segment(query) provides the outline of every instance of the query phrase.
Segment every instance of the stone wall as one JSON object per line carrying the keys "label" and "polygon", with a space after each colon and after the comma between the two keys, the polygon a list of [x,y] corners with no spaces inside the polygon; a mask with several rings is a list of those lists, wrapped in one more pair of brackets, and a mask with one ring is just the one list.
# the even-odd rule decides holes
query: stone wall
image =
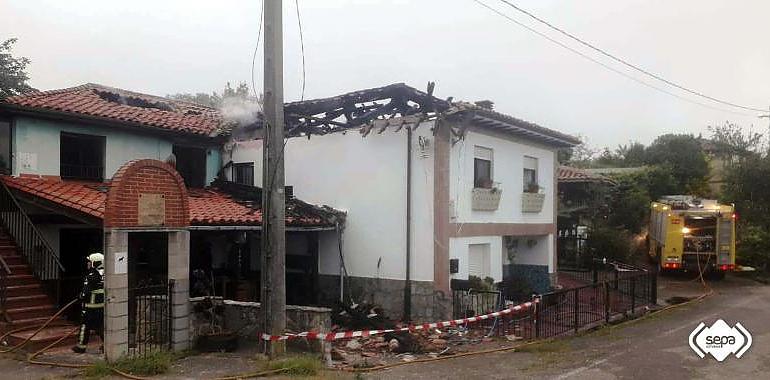
{"label": "stone wall", "polygon": [[[405,280],[380,279],[365,277],[355,277],[351,276],[346,279],[345,297],[358,303],[365,302],[382,307],[387,317],[391,319],[398,320],[403,317],[404,307],[404,296]],[[450,318],[451,314],[451,296],[435,291],[433,281],[412,281],[412,302],[411,319],[415,322],[430,322],[440,319]],[[328,305],[333,305],[339,302],[340,283],[339,276],[321,275],[319,279],[321,296],[321,303]]]}
{"label": "stone wall", "polygon": [[[190,299],[194,311],[196,305],[208,298],[215,304],[223,306],[223,312],[220,323],[225,330],[236,332],[242,338],[253,340],[259,340],[259,318],[260,302],[245,302],[224,300],[220,297],[196,297]],[[305,331],[330,332],[331,328],[331,308],[286,305],[287,331],[297,333]],[[208,320],[199,313],[192,313],[193,317],[189,320],[193,333],[190,339],[194,342],[200,332],[207,330]]]}

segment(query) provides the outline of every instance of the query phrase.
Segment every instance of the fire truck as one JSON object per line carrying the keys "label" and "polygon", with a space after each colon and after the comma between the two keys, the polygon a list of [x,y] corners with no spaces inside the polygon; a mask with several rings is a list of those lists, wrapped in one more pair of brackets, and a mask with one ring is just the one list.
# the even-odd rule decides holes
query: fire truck
{"label": "fire truck", "polygon": [[722,279],[726,272],[735,270],[735,222],[737,217],[733,205],[721,204],[715,200],[708,200],[686,195],[677,195],[673,196],[665,196],[656,202],[652,202],[648,239],[650,256],[663,273],[670,271],[699,271],[715,279]]}

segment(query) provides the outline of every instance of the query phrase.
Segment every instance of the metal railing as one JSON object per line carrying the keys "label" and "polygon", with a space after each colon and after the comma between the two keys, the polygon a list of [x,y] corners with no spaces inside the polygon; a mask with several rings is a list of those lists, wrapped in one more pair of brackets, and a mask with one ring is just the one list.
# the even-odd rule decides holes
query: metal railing
{"label": "metal railing", "polygon": [[2,317],[5,322],[9,322],[10,320],[6,312],[7,290],[7,277],[11,275],[12,272],[1,254],[0,257],[0,314],[2,314]]}
{"label": "metal railing", "polygon": [[457,290],[453,291],[453,315],[455,319],[469,317],[488,313],[499,310],[502,306],[503,302],[500,291],[495,291],[469,289],[465,290]]}
{"label": "metal railing", "polygon": [[171,349],[172,343],[173,297],[174,280],[170,279],[166,283],[154,284],[142,284],[128,290],[129,303],[128,308],[129,313],[128,324],[128,335],[129,356],[146,356],[152,352]]}
{"label": "metal railing", "polygon": [[[48,242],[29,218],[5,184],[0,181],[0,223],[14,241],[18,251],[37,278],[45,283],[49,291],[58,299],[58,278],[64,269],[55,252]],[[5,297],[4,293],[0,297]]]}
{"label": "metal railing", "polygon": [[[516,314],[510,314],[478,324],[479,328],[488,329],[490,334],[506,335],[511,334],[527,339],[537,339],[548,338],[578,331],[583,328],[608,323],[616,316],[634,315],[645,307],[657,304],[657,273],[617,262],[610,262],[607,267],[597,265],[594,270],[579,271],[577,275],[586,281],[586,285],[533,296],[533,300],[537,301],[534,307]],[[502,296],[503,292],[467,290],[453,290],[454,312],[455,319],[478,315],[505,308],[507,301]]]}
{"label": "metal railing", "polygon": [[104,167],[100,165],[84,165],[62,164],[60,165],[61,177],[64,178],[88,180],[102,181],[104,171]]}
{"label": "metal railing", "polygon": [[532,328],[527,330],[532,334],[527,338],[547,338],[564,334],[570,332],[576,332],[581,328],[596,324],[609,323],[612,317],[616,315],[634,315],[644,307],[657,303],[656,289],[657,285],[656,273],[645,271],[635,271],[631,273],[615,272],[617,276],[583,286],[540,295],[536,297],[539,301],[533,310],[532,323]]}

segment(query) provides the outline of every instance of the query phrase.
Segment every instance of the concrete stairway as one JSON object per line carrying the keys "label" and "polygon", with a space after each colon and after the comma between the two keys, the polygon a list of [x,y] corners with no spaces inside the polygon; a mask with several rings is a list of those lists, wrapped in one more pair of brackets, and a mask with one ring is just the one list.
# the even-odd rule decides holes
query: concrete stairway
{"label": "concrete stairway", "polygon": [[[46,293],[42,282],[32,274],[32,269],[18,252],[18,248],[12,238],[4,232],[0,232],[0,255],[11,270],[11,275],[6,277],[6,314],[0,323],[0,332],[4,334],[9,331],[25,327],[37,327],[49,320],[57,311],[55,300]],[[26,345],[25,349],[41,348],[57,340],[76,326],[59,317],[51,323],[57,325],[66,325],[62,327],[49,327],[39,333]],[[5,345],[14,346],[22,342],[36,330],[34,329],[11,334],[5,338]],[[74,344],[76,338],[73,336],[65,340],[60,344]]]}

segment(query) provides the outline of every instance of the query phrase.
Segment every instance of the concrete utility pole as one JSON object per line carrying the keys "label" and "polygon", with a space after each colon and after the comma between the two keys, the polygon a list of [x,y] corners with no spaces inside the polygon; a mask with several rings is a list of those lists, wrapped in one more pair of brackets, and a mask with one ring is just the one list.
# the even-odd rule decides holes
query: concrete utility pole
{"label": "concrete utility pole", "polygon": [[[264,0],[264,108],[266,124],[265,129],[263,151],[262,212],[263,210],[261,242],[261,305],[263,334],[282,335],[286,324],[285,302],[286,298],[285,283],[285,210],[283,144],[284,134],[283,85],[282,0]],[[283,343],[265,341],[264,352],[271,356],[282,353],[284,349]]]}

